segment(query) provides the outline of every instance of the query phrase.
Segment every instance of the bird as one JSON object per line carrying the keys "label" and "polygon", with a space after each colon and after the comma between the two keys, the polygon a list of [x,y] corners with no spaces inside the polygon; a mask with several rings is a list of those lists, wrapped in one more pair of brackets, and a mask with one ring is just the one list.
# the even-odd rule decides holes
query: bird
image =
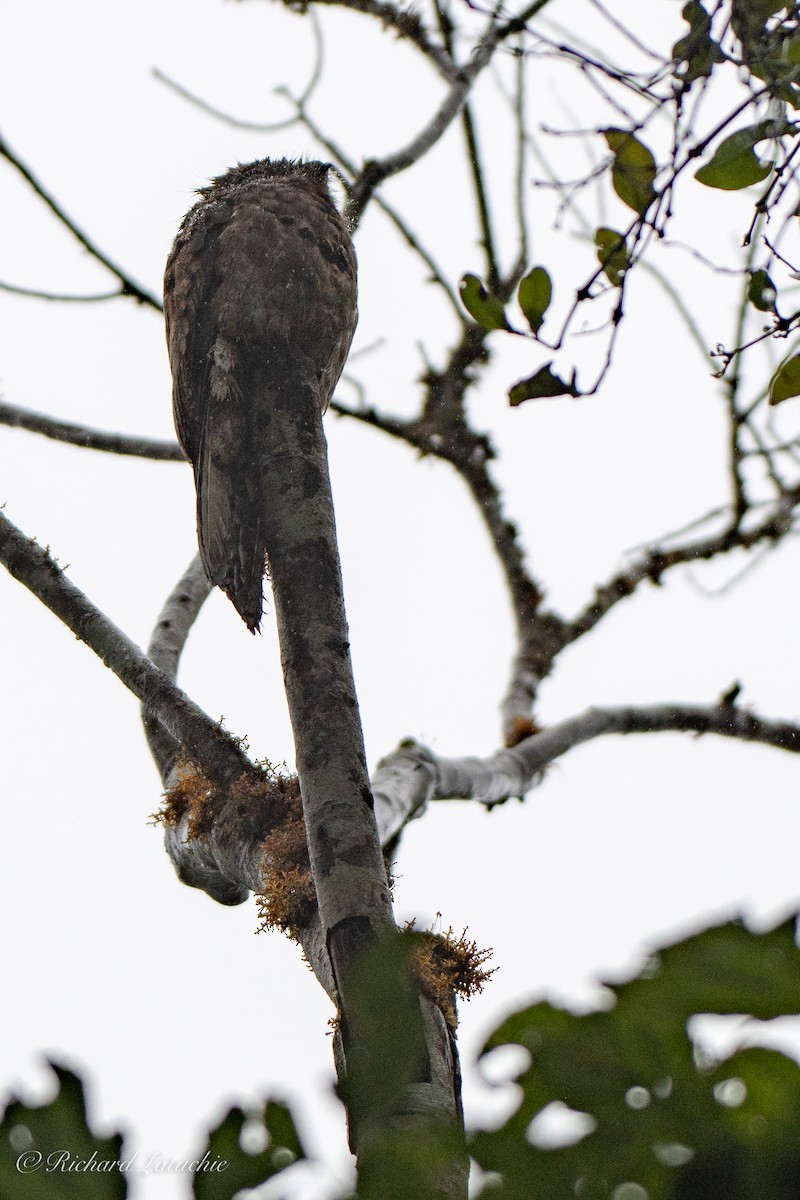
{"label": "bird", "polygon": [[197,191],[200,198],[184,217],[167,260],[163,290],[167,344],[173,383],[173,411],[178,439],[194,471],[199,551],[207,577],[227,595],[251,632],[259,630],[263,607],[263,580],[267,565],[263,479],[270,466],[270,419],[276,405],[292,404],[315,420],[325,412],[345,364],[357,322],[357,263],[348,222],[332,199],[328,179],[331,164],[314,161],[266,158],[234,167]]}

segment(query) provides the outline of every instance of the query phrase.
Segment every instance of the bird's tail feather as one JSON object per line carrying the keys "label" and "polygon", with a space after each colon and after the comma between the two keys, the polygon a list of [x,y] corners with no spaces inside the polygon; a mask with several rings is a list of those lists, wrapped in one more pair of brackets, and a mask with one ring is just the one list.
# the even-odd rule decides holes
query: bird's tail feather
{"label": "bird's tail feather", "polygon": [[241,397],[229,395],[229,389],[236,386],[234,373],[212,369],[207,413],[195,468],[198,535],[201,556],[208,579],[227,594],[252,633],[258,631],[263,607],[263,577],[265,572],[266,554],[263,532],[263,505],[260,474],[255,463],[252,430],[242,427],[242,414],[247,412]]}

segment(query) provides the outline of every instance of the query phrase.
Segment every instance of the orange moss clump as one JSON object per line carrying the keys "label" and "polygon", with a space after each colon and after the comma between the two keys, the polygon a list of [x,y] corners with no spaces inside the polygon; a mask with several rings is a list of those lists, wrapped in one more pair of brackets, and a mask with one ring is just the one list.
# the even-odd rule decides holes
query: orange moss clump
{"label": "orange moss clump", "polygon": [[298,933],[313,917],[317,907],[317,900],[310,865],[299,783],[296,777],[292,777],[294,786],[283,795],[282,821],[263,839],[262,873],[265,883],[263,892],[256,896],[262,930],[277,929],[296,941]]}
{"label": "orange moss clump", "polygon": [[188,815],[188,835],[193,838],[203,838],[209,835],[220,806],[221,794],[216,784],[193,763],[183,762],[178,765],[178,782],[165,793],[163,806],[153,817],[154,822],[175,828]]}
{"label": "orange moss clump", "polygon": [[[441,1010],[449,1027],[455,1031],[458,1021],[455,1005],[456,995],[466,1000],[480,993],[497,968],[486,970],[483,965],[491,959],[492,949],[480,950],[475,942],[467,939],[465,929],[457,938],[451,926],[444,934],[438,934],[430,930],[416,934],[417,944],[412,960],[412,971],[421,989]],[[413,929],[413,921],[406,927]]]}

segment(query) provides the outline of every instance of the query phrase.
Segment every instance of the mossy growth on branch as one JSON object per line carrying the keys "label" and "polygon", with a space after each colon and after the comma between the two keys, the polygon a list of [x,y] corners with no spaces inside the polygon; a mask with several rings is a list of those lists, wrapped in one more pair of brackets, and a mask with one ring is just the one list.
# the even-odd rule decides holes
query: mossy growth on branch
{"label": "mossy growth on branch", "polygon": [[[467,938],[465,928],[458,937],[450,926],[444,933],[436,933],[431,930],[415,933],[416,946],[411,960],[412,972],[422,990],[441,1010],[449,1027],[454,1030],[458,1023],[455,1002],[457,996],[467,1000],[480,993],[497,968],[486,970],[484,965],[491,959],[492,949],[479,949],[474,941]],[[413,932],[413,921],[405,927]]]}
{"label": "mossy growth on branch", "polygon": [[299,782],[293,775],[282,797],[282,811],[281,820],[264,839],[262,861],[263,890],[256,897],[262,930],[279,930],[294,940],[298,940],[299,931],[309,923],[317,910],[317,900],[310,864]]}

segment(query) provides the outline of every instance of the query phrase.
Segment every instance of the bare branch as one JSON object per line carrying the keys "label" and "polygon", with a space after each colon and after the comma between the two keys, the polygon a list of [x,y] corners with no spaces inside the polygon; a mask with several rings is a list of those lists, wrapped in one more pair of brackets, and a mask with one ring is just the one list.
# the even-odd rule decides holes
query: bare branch
{"label": "bare branch", "polygon": [[447,281],[442,271],[432,256],[422,244],[394,207],[387,202],[380,196],[376,196],[373,203],[388,217],[408,245],[418,256],[429,270],[431,281],[438,285],[444,292],[450,304],[452,310],[458,319],[461,325],[467,325],[467,320],[454,289]]}
{"label": "bare branch", "polygon": [[467,160],[471,173],[481,229],[481,237],[486,259],[486,277],[491,291],[495,290],[500,280],[500,272],[491,218],[486,180],[484,174],[475,124],[469,104],[465,104],[461,116],[466,144]]}
{"label": "bare branch", "polygon": [[698,561],[706,561],[734,550],[749,550],[762,543],[777,543],[791,530],[793,511],[800,501],[800,485],[789,490],[758,523],[748,529],[733,525],[717,535],[669,549],[654,547],[607,583],[598,587],[592,601],[575,620],[565,625],[566,645],[592,629],[615,604],[632,594],[645,578],[658,585],[665,571],[677,565]]}
{"label": "bare branch", "polygon": [[27,537],[0,512],[0,560],[12,576],[24,585],[109,667],[120,680],[162,723],[171,735],[185,748],[187,755],[201,764],[212,778],[227,783],[253,770],[238,741],[214,722],[162,671],[69,580],[49,552]]}
{"label": "bare branch", "polygon": [[[742,420],[738,405],[738,399],[741,382],[741,355],[736,355],[732,373],[723,381],[727,392],[729,470],[731,485],[733,512],[733,523],[738,527],[744,519],[749,507],[749,499],[747,493],[743,465],[743,449],[741,443]],[[749,307],[748,296],[748,280],[745,276],[740,298],[734,340],[736,346],[744,341],[745,329]],[[753,267],[755,249],[751,244],[748,249],[747,268]]]}
{"label": "bare branch", "polygon": [[131,277],[101,251],[65,212],[51,194],[46,190],[33,173],[11,149],[5,140],[0,135],[0,156],[6,159],[22,176],[33,190],[53,213],[87,251],[93,257],[119,280],[122,294],[133,298],[139,302],[161,312],[162,308],[160,301],[133,281]]}
{"label": "bare branch", "polygon": [[104,432],[74,423],[62,421],[46,415],[0,401],[0,424],[40,434],[48,438],[84,448],[159,461],[185,462],[185,456],[177,442]]}
{"label": "bare branch", "polygon": [[[172,680],[176,679],[180,657],[192,626],[211,590],[211,585],[205,574],[200,558],[196,555],[164,604],[150,639],[148,654],[152,662]],[[147,741],[165,787],[169,787],[174,781],[172,775],[180,750],[180,745],[151,710],[143,706],[141,715]]]}
{"label": "bare branch", "polygon": [[463,398],[471,380],[470,367],[483,360],[485,331],[470,323],[450,357],[448,367],[442,372],[429,371],[424,380],[427,390],[426,408],[418,420],[409,421],[380,414],[373,408],[351,409],[336,401],[331,406],[338,414],[352,417],[406,442],[425,454],[430,454],[449,462],[463,478],[477,503],[504,574],[517,628],[518,649],[513,664],[511,680],[501,707],[504,735],[508,744],[514,744],[532,731],[531,707],[540,682],[549,674],[554,658],[568,640],[563,619],[543,607],[543,590],[528,571],[516,526],[504,515],[500,492],[487,467],[494,455],[489,439],[473,432],[463,420]]}
{"label": "bare branch", "polygon": [[526,101],[524,59],[520,44],[516,58],[516,84],[513,102],[513,109],[516,127],[516,165],[515,198],[517,220],[519,231],[519,259],[522,271],[527,263],[529,238],[525,199],[527,184],[527,150],[529,138],[525,116]]}
{"label": "bare branch", "polygon": [[425,746],[407,743],[381,761],[373,777],[373,788],[391,814],[391,828],[395,838],[408,820],[419,814],[426,803],[437,800],[471,799],[490,806],[527,793],[541,781],[545,767],[575,747],[602,736],[616,734],[678,732],[709,734],[763,744],[792,753],[800,753],[800,726],[765,718],[724,700],[710,707],[674,704],[591,709],[529,737],[514,748],[502,750],[489,757],[440,758]]}
{"label": "bare branch", "polygon": [[[237,118],[211,105],[157,68],[153,68],[152,73],[155,79],[162,83],[191,104],[207,114],[233,127],[255,132],[272,132],[290,127],[298,121],[297,116],[280,121],[268,123],[252,122]],[[302,107],[312,95],[321,77],[323,58],[323,43],[319,21],[313,8],[309,13],[315,45],[315,60],[310,79],[297,102],[298,108]],[[276,88],[276,94],[284,94],[284,89]]]}
{"label": "bare branch", "polygon": [[120,288],[112,292],[88,294],[56,293],[40,289],[29,288],[11,284],[5,281],[0,281],[0,290],[11,294],[53,302],[66,303],[95,303],[108,301],[123,297],[127,294]]}
{"label": "bare branch", "polygon": [[232,127],[250,132],[272,132],[287,128],[297,123],[298,119],[297,115],[279,121],[267,123],[251,121],[236,117],[212,105],[169,76],[158,68],[153,68],[151,73],[155,79],[202,112]]}
{"label": "bare branch", "polygon": [[[314,0],[315,4],[342,7],[376,17],[385,28],[390,28],[401,37],[411,41],[428,58],[433,62],[445,79],[450,80],[454,78],[457,69],[451,58],[444,48],[431,40],[430,32],[415,12],[403,9],[393,4],[376,0]],[[295,0],[283,0],[286,7],[297,12]]]}
{"label": "bare branch", "polygon": [[375,190],[384,180],[410,167],[428,152],[440,139],[453,121],[462,112],[476,79],[489,63],[498,47],[504,40],[524,28],[525,22],[542,7],[546,0],[534,0],[518,16],[500,24],[493,20],[483,37],[474,49],[470,62],[457,70],[450,88],[438,110],[424,128],[402,149],[379,160],[368,160],[352,186],[346,213],[353,224],[357,225],[364,208]]}

